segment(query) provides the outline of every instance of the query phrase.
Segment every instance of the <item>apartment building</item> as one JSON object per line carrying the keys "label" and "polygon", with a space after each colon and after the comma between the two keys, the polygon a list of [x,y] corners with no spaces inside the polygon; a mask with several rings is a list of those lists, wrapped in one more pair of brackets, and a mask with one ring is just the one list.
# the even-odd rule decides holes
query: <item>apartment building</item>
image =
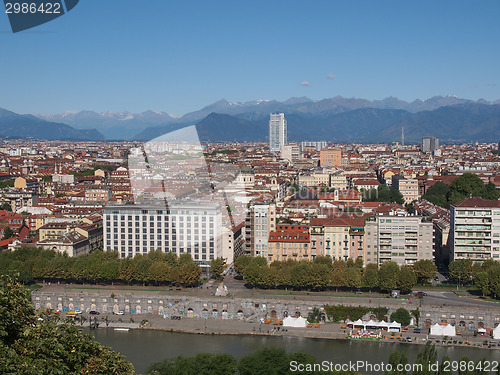
{"label": "apartment building", "polygon": [[381,264],[387,261],[393,261],[401,265],[407,265],[423,259],[434,260],[433,237],[433,223],[420,216],[409,216],[379,215],[373,216],[366,221],[365,228],[365,241],[366,263],[376,263]]}
{"label": "apartment building", "polygon": [[472,197],[464,200],[455,204],[450,207],[450,240],[451,246],[450,261],[461,259],[470,259],[476,262],[480,262],[489,259],[500,259],[500,200],[487,200],[477,197]]}
{"label": "apartment building", "polygon": [[364,216],[344,215],[340,217],[326,218],[312,218],[310,231],[311,235],[311,251],[321,255],[329,256],[334,260],[344,260],[361,258],[365,259],[364,250],[364,237],[365,233],[364,226],[365,220]]}
{"label": "apartment building", "polygon": [[398,190],[402,194],[405,204],[408,204],[419,199],[419,195],[418,180],[411,178],[406,178],[401,175],[397,174],[392,176],[392,187]]}
{"label": "apartment building", "polygon": [[338,167],[342,166],[342,151],[337,149],[321,149],[320,154],[320,164],[321,166],[332,167]]}
{"label": "apartment building", "polygon": [[246,218],[245,227],[245,231],[246,253],[252,256],[262,256],[267,258],[269,233],[276,230],[276,208],[275,204],[253,204],[250,208]]}
{"label": "apartment building", "polygon": [[271,263],[274,261],[284,261],[291,259],[299,261],[302,260],[314,260],[316,253],[311,251],[310,242],[309,226],[307,225],[282,224],[276,226],[276,230],[269,233],[268,246],[268,262]]}
{"label": "apartment building", "polygon": [[285,145],[281,147],[281,154],[280,152],[281,159],[286,160],[290,162],[294,162],[300,159],[300,147],[296,144],[291,144],[289,145]]}
{"label": "apartment building", "polygon": [[208,269],[211,259],[223,257],[222,248],[222,216],[220,206],[182,202],[168,205],[168,207],[154,204],[109,205],[104,208],[104,250],[117,250],[121,258],[132,257],[138,254],[147,254],[149,251],[159,249],[166,252],[173,252],[178,255],[189,253],[195,261],[203,268]]}

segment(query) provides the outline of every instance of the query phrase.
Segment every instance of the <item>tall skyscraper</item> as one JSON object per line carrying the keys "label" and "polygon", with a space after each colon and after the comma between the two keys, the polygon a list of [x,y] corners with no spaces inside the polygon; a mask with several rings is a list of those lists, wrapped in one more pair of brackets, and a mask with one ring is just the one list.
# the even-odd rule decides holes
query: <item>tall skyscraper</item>
{"label": "tall skyscraper", "polygon": [[282,146],[287,145],[287,121],[285,120],[284,113],[277,114],[270,114],[269,129],[269,140],[270,150],[274,152],[280,151]]}
{"label": "tall skyscraper", "polygon": [[436,151],[439,147],[439,139],[435,137],[423,137],[422,140],[422,151],[425,152],[432,152]]}

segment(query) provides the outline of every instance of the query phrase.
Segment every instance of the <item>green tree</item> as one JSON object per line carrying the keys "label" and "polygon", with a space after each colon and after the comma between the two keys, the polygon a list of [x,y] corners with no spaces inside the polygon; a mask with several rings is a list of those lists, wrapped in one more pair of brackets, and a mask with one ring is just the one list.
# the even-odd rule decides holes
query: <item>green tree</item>
{"label": "green tree", "polygon": [[435,375],[435,372],[431,371],[428,364],[433,364],[438,361],[437,352],[435,346],[429,341],[427,341],[425,346],[423,350],[418,353],[416,361],[416,365],[421,365],[421,370],[417,367],[413,373],[413,375]]}
{"label": "green tree", "polygon": [[[471,195],[474,196],[480,196],[483,191],[484,187],[484,183],[476,174],[468,173],[464,173],[463,175],[453,181],[450,186],[449,197],[448,201],[452,204],[458,202],[454,199],[459,199],[458,197],[466,198]],[[453,194],[453,200],[449,199]]]}
{"label": "green tree", "polygon": [[196,263],[192,262],[191,263],[187,263],[181,266],[179,270],[179,280],[183,285],[188,286],[193,286],[199,283],[199,281],[202,271],[200,267]]}
{"label": "green tree", "polygon": [[[304,353],[288,353],[283,349],[270,347],[268,348],[264,348],[252,354],[242,357],[239,362],[237,367],[239,375],[278,375],[291,373],[290,369],[290,365],[292,361],[303,364],[313,364],[317,362],[311,355]],[[310,374],[311,372],[294,371],[293,374]],[[314,374],[322,374],[322,372],[316,372],[315,370]]]}
{"label": "green tree", "polygon": [[367,264],[363,272],[362,283],[363,287],[369,288],[370,292],[374,288],[378,286],[378,265],[375,263],[370,263],[368,264]]}
{"label": "green tree", "polygon": [[10,211],[12,211],[12,205],[7,202],[5,202],[0,206],[1,210]]}
{"label": "green tree", "polygon": [[332,265],[331,278],[331,284],[337,291],[339,287],[345,287],[346,285],[346,275],[347,265],[345,261],[341,260],[335,260]]}
{"label": "green tree", "polygon": [[6,227],[4,230],[4,233],[2,239],[3,240],[11,238],[14,236],[14,233],[10,227]]}
{"label": "green tree", "polygon": [[119,273],[120,279],[127,282],[127,283],[131,283],[133,281],[134,275],[134,271],[135,265],[132,259],[128,258],[126,258],[121,260],[119,269]]}
{"label": "green tree", "polygon": [[449,277],[452,281],[456,282],[460,281],[463,285],[469,282],[472,276],[472,272],[473,266],[472,260],[468,259],[457,259],[459,260],[452,261],[449,265]]}
{"label": "green tree", "polygon": [[261,280],[262,274],[261,267],[260,267],[256,264],[250,264],[245,268],[244,275],[247,284],[253,287],[255,287],[261,284]]}
{"label": "green tree", "polygon": [[390,319],[397,322],[403,324],[401,325],[406,326],[410,324],[411,318],[410,313],[404,308],[398,308],[396,311],[391,314]]}
{"label": "green tree", "polygon": [[437,272],[437,268],[434,262],[431,260],[424,259],[426,260],[420,260],[414,263],[413,266],[414,271],[417,278],[417,282],[420,284],[424,284],[429,283],[430,280],[435,276]]}
{"label": "green tree", "polygon": [[321,290],[325,288],[329,285],[330,281],[330,275],[331,269],[330,265],[314,263],[309,264],[310,273],[309,284],[309,288],[315,290]]}
{"label": "green tree", "polygon": [[380,267],[378,274],[378,285],[381,290],[385,292],[389,292],[390,291],[398,288],[400,267],[396,263],[392,261],[388,261],[383,263]]}
{"label": "green tree", "polygon": [[[397,351],[392,352],[389,359],[389,364],[391,364],[392,368],[392,370],[384,372],[384,375],[407,375],[408,373],[405,368],[406,367],[404,366],[408,364],[408,359],[404,353],[404,352],[395,350]],[[402,368],[399,371],[398,368]]]}
{"label": "green tree", "polygon": [[500,192],[492,182],[489,182],[489,183],[485,185],[481,193],[481,197],[488,200],[498,200],[500,197]]}
{"label": "green tree", "polygon": [[245,256],[241,256],[237,257],[234,263],[234,269],[238,275],[243,276],[245,271],[245,269],[250,263],[252,258],[248,256],[244,255]]}
{"label": "green tree", "polygon": [[417,278],[414,272],[411,268],[407,266],[403,266],[400,270],[398,277],[398,287],[401,291],[406,292],[407,292],[411,291],[414,286],[416,285],[417,279]]}
{"label": "green tree", "polygon": [[425,199],[434,204],[443,207],[448,207],[449,205],[447,200],[447,196],[450,190],[450,186],[438,180],[435,184],[428,188],[426,192],[422,197],[422,199]]}
{"label": "green tree", "polygon": [[491,292],[488,275],[488,273],[484,271],[483,271],[476,273],[474,277],[474,283],[478,289],[482,292],[483,296],[489,295]]}
{"label": "green tree", "polygon": [[157,261],[152,263],[148,270],[148,280],[153,282],[157,284],[157,285],[171,281],[171,267],[165,262],[161,261]]}
{"label": "green tree", "polygon": [[345,272],[345,285],[349,288],[360,288],[362,284],[362,275],[361,271],[358,267],[354,266],[355,267],[348,267]]}
{"label": "green tree", "polygon": [[221,259],[223,258],[214,258],[210,263],[210,271],[215,278],[219,279],[224,269],[224,261]]}
{"label": "green tree", "polygon": [[186,375],[190,374],[207,375],[235,375],[237,368],[237,362],[235,358],[228,354],[218,354],[200,353],[192,357],[181,356],[171,359],[166,359],[149,367],[148,372],[146,373],[153,375]]}
{"label": "green tree", "polygon": [[87,374],[134,374],[133,366],[120,355],[103,346],[94,340],[88,335],[83,335],[80,328],[57,321],[59,317],[50,315],[43,321],[36,320],[27,292],[16,280],[2,275],[0,283],[0,355],[2,359],[0,363],[0,373],[7,374]]}

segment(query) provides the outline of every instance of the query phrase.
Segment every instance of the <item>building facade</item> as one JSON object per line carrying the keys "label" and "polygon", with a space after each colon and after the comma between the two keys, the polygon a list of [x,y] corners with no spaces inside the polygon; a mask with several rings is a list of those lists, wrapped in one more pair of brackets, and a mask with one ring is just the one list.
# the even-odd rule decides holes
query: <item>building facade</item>
{"label": "building facade", "polygon": [[342,165],[342,151],[337,149],[321,149],[320,154],[320,164],[321,166],[332,167],[341,167]]}
{"label": "building facade", "polygon": [[440,148],[439,147],[439,139],[435,137],[423,137],[422,140],[422,152],[431,152],[435,151]]}
{"label": "building facade", "polygon": [[451,246],[450,261],[461,259],[470,259],[476,262],[481,262],[487,259],[493,259],[500,260],[500,200],[485,200],[478,197],[469,198],[450,206],[450,242]]}
{"label": "building facade", "polygon": [[270,150],[273,152],[279,152],[283,146],[287,145],[287,122],[285,118],[284,113],[280,113],[276,114],[271,114],[269,124],[269,140]]}
{"label": "building facade", "polygon": [[267,258],[269,233],[276,230],[276,206],[273,204],[255,204],[251,206],[247,215],[245,226],[245,231],[246,253],[254,257],[257,256],[262,256]]}
{"label": "building facade", "polygon": [[404,203],[408,204],[419,199],[419,195],[418,180],[411,178],[406,178],[398,174],[393,176],[392,177],[392,187],[396,189],[400,192],[403,197]]}
{"label": "building facade", "polygon": [[182,203],[167,207],[159,205],[112,205],[104,207],[104,250],[117,250],[121,258],[132,257],[138,254],[146,254],[150,251],[159,249],[165,252],[173,252],[179,255],[186,253],[191,254],[193,260],[203,268],[208,269],[211,259],[223,257],[222,248],[222,214],[219,206],[205,205],[190,203]]}
{"label": "building facade", "polygon": [[434,260],[433,237],[433,223],[425,221],[421,216],[409,216],[380,215],[373,216],[366,221],[365,230],[366,263],[374,263],[381,264],[387,261],[393,261],[401,265],[408,265],[420,260],[427,259]]}
{"label": "building facade", "polygon": [[299,261],[302,260],[314,260],[316,254],[313,254],[310,247],[310,242],[309,225],[301,225],[283,224],[276,226],[276,231],[271,231],[269,234],[268,247],[268,262],[271,263],[274,261],[285,261],[290,259]]}

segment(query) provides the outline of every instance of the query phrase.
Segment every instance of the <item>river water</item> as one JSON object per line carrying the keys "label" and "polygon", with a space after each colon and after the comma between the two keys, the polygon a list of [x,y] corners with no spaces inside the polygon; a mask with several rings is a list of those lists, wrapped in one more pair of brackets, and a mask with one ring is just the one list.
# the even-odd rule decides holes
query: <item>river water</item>
{"label": "river water", "polygon": [[[143,330],[116,331],[111,328],[100,328],[90,332],[99,342],[114,349],[122,354],[135,366],[137,373],[145,374],[148,367],[152,364],[167,358],[173,358],[180,355],[191,356],[201,352],[216,353],[228,353],[238,358],[256,351],[266,346],[283,348],[287,351],[292,352],[299,351],[306,352],[314,356],[318,362],[325,361],[344,364],[350,361],[365,361],[374,364],[383,362],[387,363],[391,352],[398,350],[403,351],[412,363],[423,346],[411,344],[402,344],[387,342],[367,342],[287,337],[212,335],[174,333],[162,331]],[[464,356],[474,360],[485,359],[491,361],[500,361],[500,350],[494,350],[459,347],[437,347],[439,360],[445,354],[453,360],[457,360]],[[381,375],[381,372],[369,371],[361,372]],[[89,333],[88,327],[84,332]]]}

